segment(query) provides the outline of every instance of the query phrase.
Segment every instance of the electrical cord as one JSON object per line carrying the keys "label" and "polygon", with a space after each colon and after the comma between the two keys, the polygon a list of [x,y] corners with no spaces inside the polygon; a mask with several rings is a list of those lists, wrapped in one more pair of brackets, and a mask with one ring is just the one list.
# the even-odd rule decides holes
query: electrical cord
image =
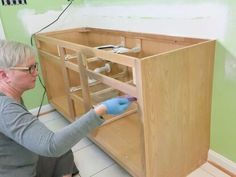
{"label": "electrical cord", "polygon": [[[55,23],[55,22],[59,20],[59,19],[70,6],[73,2],[75,0],[70,0],[70,2],[63,10],[56,19],[49,24],[39,30],[31,35],[30,40],[31,46],[33,46],[33,39],[34,35],[42,31],[50,26]],[[39,117],[39,116],[42,106],[45,96],[46,92],[46,88],[42,81],[40,76],[38,75],[39,80],[41,85],[44,89],[43,95],[41,100],[39,108],[37,113],[37,117]]]}
{"label": "electrical cord", "polygon": [[36,118],[37,117],[38,119],[42,106],[45,96],[46,92],[46,88],[44,84],[43,84],[40,76],[38,74],[38,76],[40,83],[44,89],[43,95],[41,100],[40,104],[37,114]]}
{"label": "electrical cord", "polygon": [[30,42],[31,42],[31,46],[33,46],[33,36],[38,33],[42,31],[47,28],[53,24],[57,21],[59,20],[59,19],[70,6],[73,2],[75,0],[70,0],[70,2],[63,10],[56,19],[49,24],[39,30],[31,35]]}

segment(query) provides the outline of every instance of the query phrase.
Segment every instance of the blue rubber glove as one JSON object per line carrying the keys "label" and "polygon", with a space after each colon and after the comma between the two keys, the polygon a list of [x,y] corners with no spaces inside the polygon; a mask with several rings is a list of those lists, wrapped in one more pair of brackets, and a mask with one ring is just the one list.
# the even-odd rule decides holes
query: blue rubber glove
{"label": "blue rubber glove", "polygon": [[107,100],[101,103],[106,107],[106,113],[109,114],[115,115],[120,114],[126,110],[128,108],[131,103],[127,98],[117,97],[115,98],[114,98]]}

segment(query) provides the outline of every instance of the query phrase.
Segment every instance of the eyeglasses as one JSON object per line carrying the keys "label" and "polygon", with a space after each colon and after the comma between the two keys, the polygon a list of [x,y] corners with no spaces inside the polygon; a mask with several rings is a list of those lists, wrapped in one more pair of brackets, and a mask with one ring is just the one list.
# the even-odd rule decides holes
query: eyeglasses
{"label": "eyeglasses", "polygon": [[27,71],[31,74],[35,72],[36,71],[38,71],[38,64],[36,61],[36,63],[27,67],[23,66],[15,67],[10,67],[11,70],[18,70]]}

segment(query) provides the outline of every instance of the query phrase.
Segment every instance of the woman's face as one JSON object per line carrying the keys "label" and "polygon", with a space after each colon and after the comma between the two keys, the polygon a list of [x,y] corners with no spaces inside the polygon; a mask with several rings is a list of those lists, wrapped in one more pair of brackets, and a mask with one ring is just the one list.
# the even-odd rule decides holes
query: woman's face
{"label": "woman's face", "polygon": [[[9,80],[9,84],[15,89],[23,92],[27,90],[31,89],[35,87],[35,82],[38,75],[37,67],[36,69],[35,67],[36,63],[35,58],[31,58],[24,63],[24,64],[16,66],[15,69],[10,69],[9,73],[8,71]],[[29,70],[21,70],[16,68],[19,67],[31,67],[31,72],[30,74]]]}

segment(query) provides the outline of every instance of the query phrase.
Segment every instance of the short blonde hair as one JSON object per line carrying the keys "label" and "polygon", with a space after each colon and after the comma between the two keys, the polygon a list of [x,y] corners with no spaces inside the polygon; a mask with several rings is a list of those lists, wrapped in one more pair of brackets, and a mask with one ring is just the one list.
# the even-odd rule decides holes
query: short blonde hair
{"label": "short blonde hair", "polygon": [[36,56],[34,49],[28,45],[24,44],[19,42],[13,41],[0,40],[0,68],[7,68],[16,66],[24,63],[29,59]]}

